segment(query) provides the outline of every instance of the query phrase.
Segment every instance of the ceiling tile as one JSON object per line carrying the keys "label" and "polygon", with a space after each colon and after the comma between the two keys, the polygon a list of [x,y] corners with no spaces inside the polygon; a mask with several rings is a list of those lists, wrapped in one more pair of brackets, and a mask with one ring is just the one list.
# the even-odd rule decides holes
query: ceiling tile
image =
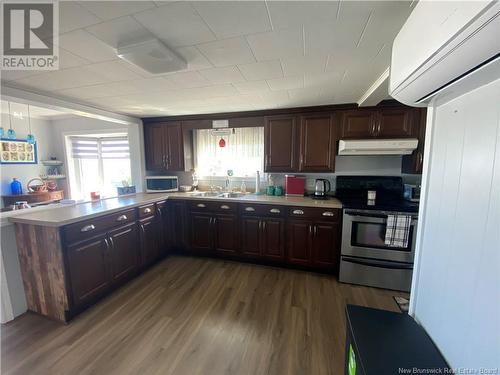
{"label": "ceiling tile", "polygon": [[305,74],[304,83],[304,87],[320,87],[330,85],[336,85],[341,83],[342,78],[342,74],[337,72],[326,72],[328,73],[310,74]]}
{"label": "ceiling tile", "polygon": [[154,3],[150,1],[81,1],[78,3],[94,14],[102,20],[108,20],[143,11],[155,7]]}
{"label": "ceiling tile", "polygon": [[105,22],[86,28],[87,31],[107,44],[115,48],[121,45],[130,43],[152,37],[151,33],[133,18],[129,16],[126,16]]}
{"label": "ceiling tile", "polygon": [[114,61],[104,62],[85,66],[86,70],[94,73],[96,76],[108,81],[114,81],[129,80],[141,78],[141,76],[126,68],[127,64],[120,60],[116,60]]}
{"label": "ceiling tile", "polygon": [[59,32],[63,33],[85,27],[102,22],[100,19],[77,3],[73,1],[60,1],[59,4]]}
{"label": "ceiling tile", "polygon": [[238,95],[237,90],[230,84],[223,84],[221,85],[214,85],[206,87],[190,88],[189,89],[179,90],[175,92],[176,97],[181,100],[202,99],[225,96],[229,96]]}
{"label": "ceiling tile", "polygon": [[75,55],[61,48],[59,50],[59,69],[65,69],[89,64],[91,62],[81,57]]}
{"label": "ceiling tile", "polygon": [[258,61],[263,61],[275,59],[299,56],[303,55],[304,50],[303,37],[303,31],[301,27],[296,27],[294,28],[282,29],[269,32],[256,34],[247,36],[247,39],[254,54]]}
{"label": "ceiling tile", "polygon": [[30,70],[26,71],[16,70],[1,70],[0,72],[0,76],[3,82],[4,81],[11,81],[21,79],[40,74],[47,73],[47,71],[42,71]]}
{"label": "ceiling tile", "polygon": [[262,80],[263,81],[254,81],[246,82],[234,83],[234,85],[238,91],[242,94],[252,94],[264,91],[269,91],[269,87],[266,81]]}
{"label": "ceiling tile", "polygon": [[276,29],[286,28],[293,24],[302,25],[324,23],[330,24],[336,21],[339,9],[340,1],[268,1],[268,6],[273,26]]}
{"label": "ceiling tile", "polygon": [[83,87],[67,89],[58,91],[57,90],[56,94],[66,97],[73,97],[81,99],[98,98],[113,96],[123,95],[123,92],[121,92],[115,88],[110,86],[107,84],[98,84],[100,85],[95,85]]}
{"label": "ceiling tile", "polygon": [[203,53],[212,64],[216,66],[225,66],[249,63],[256,61],[246,41],[243,37],[238,37],[207,43],[201,44],[197,46],[201,53]]}
{"label": "ceiling tile", "polygon": [[327,56],[325,55],[321,56],[299,56],[287,58],[281,60],[283,71],[285,76],[290,76],[299,75],[307,73],[320,73],[325,71],[327,60]]}
{"label": "ceiling tile", "polygon": [[220,39],[267,31],[271,30],[271,26],[264,1],[201,1],[192,3],[194,7],[216,35]]}
{"label": "ceiling tile", "polygon": [[197,71],[192,72],[183,72],[171,74],[167,76],[169,78],[164,78],[170,80],[177,85],[177,87],[182,89],[202,87],[212,84]]}
{"label": "ceiling tile", "polygon": [[296,89],[304,87],[304,75],[294,76],[272,79],[268,80],[267,81],[271,90],[287,90]]}
{"label": "ceiling tile", "polygon": [[60,35],[59,42],[60,47],[78,56],[93,62],[98,62],[112,60],[117,58],[116,54],[113,48],[106,44],[89,33],[81,29]]}
{"label": "ceiling tile", "polygon": [[203,76],[213,84],[236,83],[246,81],[236,66],[231,66],[229,67],[220,67],[203,70],[200,71],[200,74]]}
{"label": "ceiling tile", "polygon": [[177,49],[176,48],[176,52],[186,60],[188,64],[187,70],[199,70],[209,68],[213,66],[203,54],[194,46],[188,46],[186,47],[181,47]]}
{"label": "ceiling tile", "polygon": [[244,77],[249,81],[270,79],[283,77],[281,65],[279,60],[275,60],[273,61],[260,62],[249,64],[239,65],[239,68]]}
{"label": "ceiling tile", "polygon": [[176,2],[171,4],[145,11],[134,15],[137,20],[159,38],[163,40],[169,47],[173,47],[194,45],[215,40],[215,36],[198,14],[187,2]]}

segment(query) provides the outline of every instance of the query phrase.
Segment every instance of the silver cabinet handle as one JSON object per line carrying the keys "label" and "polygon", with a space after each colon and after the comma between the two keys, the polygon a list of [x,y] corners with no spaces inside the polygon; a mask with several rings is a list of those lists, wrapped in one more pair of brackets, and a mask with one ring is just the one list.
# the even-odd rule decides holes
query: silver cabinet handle
{"label": "silver cabinet handle", "polygon": [[230,207],[226,205],[221,205],[220,208],[225,210],[230,209]]}
{"label": "silver cabinet handle", "polygon": [[246,206],[245,211],[251,212],[253,212],[256,210],[252,207],[247,207]]}
{"label": "silver cabinet handle", "polygon": [[151,208],[145,208],[144,211],[144,213],[151,213],[152,212]]}
{"label": "silver cabinet handle", "polygon": [[331,217],[334,216],[334,213],[329,211],[326,211],[322,213],[322,217],[323,216]]}
{"label": "silver cabinet handle", "polygon": [[270,208],[270,213],[280,213],[281,211],[279,209],[275,208],[271,209]]}
{"label": "silver cabinet handle", "polygon": [[81,232],[86,232],[91,231],[95,229],[95,226],[92,224],[88,225],[87,225],[81,228]]}
{"label": "silver cabinet handle", "polygon": [[293,210],[292,213],[296,215],[303,215],[304,213],[304,211],[302,210]]}
{"label": "silver cabinet handle", "polygon": [[201,203],[200,203],[196,205],[198,206],[197,207],[203,208],[207,206],[206,205]]}
{"label": "silver cabinet handle", "polygon": [[125,215],[121,215],[115,220],[119,222],[127,220],[129,218]]}

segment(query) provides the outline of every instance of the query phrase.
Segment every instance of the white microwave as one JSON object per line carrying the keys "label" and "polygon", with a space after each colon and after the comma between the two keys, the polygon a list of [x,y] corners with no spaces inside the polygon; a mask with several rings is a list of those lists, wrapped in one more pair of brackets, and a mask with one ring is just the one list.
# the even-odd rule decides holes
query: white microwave
{"label": "white microwave", "polygon": [[178,191],[178,176],[145,176],[146,188],[146,192],[148,193],[169,192]]}

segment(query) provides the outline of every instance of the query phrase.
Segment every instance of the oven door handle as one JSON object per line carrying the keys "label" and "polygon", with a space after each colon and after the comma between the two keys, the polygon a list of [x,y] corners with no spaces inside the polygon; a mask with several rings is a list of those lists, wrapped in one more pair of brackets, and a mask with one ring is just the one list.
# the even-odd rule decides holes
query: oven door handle
{"label": "oven door handle", "polygon": [[[347,213],[345,214],[348,216],[348,220],[352,221],[361,222],[376,223],[381,224],[385,224],[387,220],[387,215],[374,216],[364,215],[354,215]],[[410,225],[414,225],[417,224],[417,220],[412,218]]]}
{"label": "oven door handle", "polygon": [[392,262],[376,260],[364,260],[348,257],[342,257],[342,261],[372,267],[392,269],[404,269],[413,270],[413,264],[402,263],[398,262]]}

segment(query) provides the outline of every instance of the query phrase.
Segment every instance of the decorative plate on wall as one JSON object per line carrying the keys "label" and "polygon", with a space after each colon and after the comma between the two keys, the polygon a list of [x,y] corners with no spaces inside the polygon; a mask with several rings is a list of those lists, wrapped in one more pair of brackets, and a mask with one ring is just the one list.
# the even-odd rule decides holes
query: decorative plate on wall
{"label": "decorative plate on wall", "polygon": [[0,164],[37,164],[37,145],[28,143],[27,140],[13,139],[6,139],[2,138],[0,141]]}

